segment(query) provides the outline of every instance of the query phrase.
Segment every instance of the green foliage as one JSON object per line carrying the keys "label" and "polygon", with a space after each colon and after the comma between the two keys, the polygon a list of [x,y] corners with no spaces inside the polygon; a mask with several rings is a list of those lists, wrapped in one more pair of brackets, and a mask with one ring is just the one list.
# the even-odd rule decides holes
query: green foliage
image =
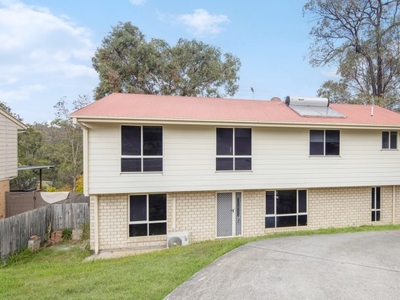
{"label": "green foliage", "polygon": [[335,102],[341,102],[370,103],[374,100],[379,105],[392,109],[398,108],[398,99],[400,95],[400,45],[398,41],[400,37],[400,1],[389,0],[385,1],[371,0],[373,1],[355,0],[350,1],[342,0],[309,0],[304,6],[304,13],[309,14],[313,19],[314,25],[310,33],[314,40],[310,47],[309,59],[312,66],[333,65],[337,67],[337,74],[341,77],[336,84],[327,81],[319,91],[320,96],[332,95]]}
{"label": "green foliage", "polygon": [[72,228],[64,228],[62,231],[62,238],[65,240],[70,240],[72,237]]}
{"label": "green foliage", "polygon": [[24,121],[23,120],[18,114],[13,113],[11,109],[6,102],[0,101],[0,109],[2,109],[3,110],[16,119],[20,121]]}
{"label": "green foliage", "polygon": [[38,176],[33,170],[22,170],[18,172],[18,177],[14,178],[15,179],[10,180],[10,189],[13,190],[27,190],[36,188],[39,177]]}
{"label": "green foliage", "polygon": [[20,251],[11,255],[2,261],[2,266],[0,266],[0,268],[1,270],[1,267],[5,267],[10,265],[14,265],[20,263],[25,263],[28,261],[33,259],[34,253],[27,247],[25,248],[24,248]]}
{"label": "green foliage", "polygon": [[57,188],[53,186],[51,186],[45,185],[47,186],[43,186],[45,187],[43,188],[45,192],[57,192]]}
{"label": "green foliage", "polygon": [[83,193],[83,178],[82,174],[78,174],[76,180],[76,192],[79,193]]}
{"label": "green foliage", "polygon": [[89,240],[90,238],[90,224],[88,223],[86,223],[81,226],[82,232],[82,240]]}
{"label": "green foliage", "polygon": [[[73,124],[71,119],[68,117],[71,112],[68,108],[68,104],[65,98],[63,98],[55,105],[56,113],[56,119],[51,122],[51,126],[55,128],[58,134],[58,139],[51,145],[54,159],[57,161],[57,169],[60,175],[64,176],[63,181],[64,185],[69,184],[72,186],[72,191],[76,191],[76,179],[79,174],[82,174],[83,164],[83,145],[82,130],[77,125]],[[77,100],[73,101],[73,111],[77,110],[85,106],[90,102],[87,96],[79,96]]]}
{"label": "green foliage", "polygon": [[172,46],[160,39],[153,39],[147,42],[143,33],[129,22],[125,22],[113,27],[111,32],[103,39],[101,47],[97,51],[92,59],[94,68],[99,74],[100,82],[95,91],[95,98],[99,99],[113,92],[193,96],[221,97],[226,95],[233,96],[239,88],[236,83],[239,78],[237,74],[240,68],[240,60],[236,57],[229,53],[222,54],[220,49],[194,40],[180,39],[176,45]]}
{"label": "green foliage", "polygon": [[[82,130],[71,122],[73,121],[68,118],[70,105],[64,97],[55,104],[56,114],[56,118],[50,123],[35,123],[29,126],[26,131],[18,135],[18,153],[19,165],[54,165],[54,169],[42,169],[42,181],[49,181],[53,182],[53,186],[43,185],[44,191],[75,191],[76,181],[82,173],[83,165],[83,155],[82,150],[83,146],[82,135]],[[35,187],[39,179],[39,170],[31,170],[27,171],[19,171],[18,177],[11,181],[11,189],[26,189]],[[87,96],[79,96],[76,100],[72,102],[72,110],[76,110],[88,104],[89,101]]]}

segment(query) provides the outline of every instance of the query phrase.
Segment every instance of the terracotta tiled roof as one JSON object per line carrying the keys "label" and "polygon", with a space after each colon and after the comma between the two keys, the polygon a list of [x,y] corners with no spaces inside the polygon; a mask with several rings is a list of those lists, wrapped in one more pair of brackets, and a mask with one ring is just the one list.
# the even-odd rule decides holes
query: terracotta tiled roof
{"label": "terracotta tiled roof", "polygon": [[301,117],[281,101],[241,100],[235,99],[213,98],[187,97],[132,94],[113,93],[71,114],[70,117],[75,117],[79,119],[138,119],[172,121],[180,120],[210,122],[241,122],[294,124],[332,124],[370,126],[400,126],[400,114],[374,105],[374,113],[371,117],[371,105],[330,104],[331,108],[347,117],[344,118],[310,117]]}

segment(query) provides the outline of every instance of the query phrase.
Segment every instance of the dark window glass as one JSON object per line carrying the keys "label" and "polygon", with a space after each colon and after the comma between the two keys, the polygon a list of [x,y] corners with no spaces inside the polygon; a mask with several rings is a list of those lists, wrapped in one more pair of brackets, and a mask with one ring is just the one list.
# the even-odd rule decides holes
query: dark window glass
{"label": "dark window glass", "polygon": [[149,225],[149,235],[162,235],[166,234],[167,224],[165,223],[152,223],[150,224]]}
{"label": "dark window glass", "polygon": [[235,158],[235,170],[251,170],[251,158]]}
{"label": "dark window glass", "polygon": [[151,194],[153,195],[149,195],[149,221],[167,220],[166,219],[166,195],[164,194]]}
{"label": "dark window glass", "polygon": [[339,149],[340,132],[337,130],[326,130],[326,143],[325,154],[328,155],[339,155]]}
{"label": "dark window glass", "polygon": [[146,156],[160,156],[163,154],[162,149],[162,127],[158,126],[144,126],[143,129],[143,155]]}
{"label": "dark window glass", "polygon": [[141,158],[122,158],[121,161],[121,171],[124,172],[141,172]]}
{"label": "dark window glass", "polygon": [[275,214],[274,203],[275,201],[274,196],[274,192],[272,191],[267,191],[266,194],[266,214]]}
{"label": "dark window glass", "polygon": [[389,132],[382,132],[382,149],[388,149],[389,147]]}
{"label": "dark window glass", "polygon": [[141,236],[147,236],[147,224],[132,224],[130,225],[129,226],[129,235],[130,237]]}
{"label": "dark window glass", "polygon": [[307,215],[299,215],[298,218],[298,226],[307,226]]}
{"label": "dark window glass", "polygon": [[380,206],[380,199],[381,201],[380,192],[380,187],[377,187],[376,190],[376,207],[374,208],[378,209],[382,208]]}
{"label": "dark window glass", "polygon": [[380,221],[380,214],[381,212],[380,211],[376,211],[376,221]]}
{"label": "dark window glass", "polygon": [[249,128],[236,128],[235,131],[235,155],[251,155],[251,129]]}
{"label": "dark window glass", "polygon": [[121,146],[122,151],[122,155],[141,155],[141,127],[139,126],[122,126],[121,129],[121,134],[122,148]]}
{"label": "dark window glass", "polygon": [[216,170],[233,170],[233,158],[216,158]]}
{"label": "dark window glass", "polygon": [[265,220],[265,228],[275,228],[275,217],[266,217]]}
{"label": "dark window glass", "polygon": [[376,221],[375,211],[372,211],[371,214],[371,220],[372,222]]}
{"label": "dark window glass", "polygon": [[277,214],[286,214],[297,213],[296,194],[296,190],[289,190],[287,191],[277,191],[276,194],[276,204]]}
{"label": "dark window glass", "polygon": [[390,149],[397,149],[397,132],[393,131],[395,132],[390,132]]}
{"label": "dark window glass", "polygon": [[310,155],[324,155],[324,131],[322,130],[311,130],[310,133]]}
{"label": "dark window glass", "polygon": [[147,219],[147,200],[146,195],[136,195],[134,196],[130,196],[130,221],[146,221]]}
{"label": "dark window glass", "polygon": [[276,227],[287,227],[296,226],[297,224],[296,225],[297,220],[297,216],[277,216],[276,219]]}
{"label": "dark window glass", "polygon": [[372,188],[371,191],[371,208],[374,209],[375,209],[375,188]]}
{"label": "dark window glass", "polygon": [[298,193],[298,200],[299,206],[298,210],[300,213],[305,212],[307,212],[307,191],[305,190],[299,190]]}
{"label": "dark window glass", "polygon": [[231,128],[217,128],[217,155],[233,155],[233,129]]}
{"label": "dark window glass", "polygon": [[162,158],[143,158],[143,170],[144,172],[159,171],[163,171],[163,169],[162,165],[163,161]]}

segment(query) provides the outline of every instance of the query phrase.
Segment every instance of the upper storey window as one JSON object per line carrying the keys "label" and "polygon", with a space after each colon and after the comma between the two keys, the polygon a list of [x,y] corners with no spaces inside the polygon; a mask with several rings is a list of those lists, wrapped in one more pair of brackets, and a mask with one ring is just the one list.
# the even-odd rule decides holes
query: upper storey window
{"label": "upper storey window", "polygon": [[340,130],[310,130],[310,155],[320,155],[324,156],[333,155],[340,155]]}
{"label": "upper storey window", "polygon": [[218,171],[251,170],[252,166],[252,160],[251,156],[252,152],[252,133],[251,128],[216,128],[216,142],[217,146],[216,169]]}
{"label": "upper storey window", "polygon": [[391,150],[397,149],[397,131],[383,131],[382,134],[382,149],[393,149]]}
{"label": "upper storey window", "polygon": [[121,126],[121,172],[156,172],[163,171],[163,132],[161,126]]}

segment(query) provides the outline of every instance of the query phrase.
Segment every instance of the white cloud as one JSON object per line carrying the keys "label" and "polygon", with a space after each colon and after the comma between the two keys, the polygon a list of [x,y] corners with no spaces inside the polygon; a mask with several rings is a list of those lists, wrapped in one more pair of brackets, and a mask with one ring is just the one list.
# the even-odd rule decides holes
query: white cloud
{"label": "white cloud", "polygon": [[147,1],[145,0],[130,0],[130,2],[134,5],[140,5],[145,3]]}
{"label": "white cloud", "polygon": [[178,16],[178,20],[187,26],[188,26],[188,30],[197,36],[203,36],[210,35],[214,36],[219,34],[222,30],[220,24],[227,23],[231,20],[225,15],[212,15],[207,11],[203,9],[196,9],[193,14],[183,14]]}
{"label": "white cloud", "polygon": [[[33,113],[37,116],[44,114],[52,116],[54,102],[64,96],[75,97],[79,94],[91,94],[97,82],[97,74],[92,67],[90,58],[94,55],[95,47],[91,39],[91,30],[74,24],[66,15],[59,16],[52,14],[46,7],[27,5],[17,0],[0,0],[0,58],[0,100],[7,102],[13,110],[29,121],[29,116],[24,116],[21,112],[25,110]],[[40,110],[40,114],[33,112],[33,105]],[[49,119],[45,115],[43,119]]]}

